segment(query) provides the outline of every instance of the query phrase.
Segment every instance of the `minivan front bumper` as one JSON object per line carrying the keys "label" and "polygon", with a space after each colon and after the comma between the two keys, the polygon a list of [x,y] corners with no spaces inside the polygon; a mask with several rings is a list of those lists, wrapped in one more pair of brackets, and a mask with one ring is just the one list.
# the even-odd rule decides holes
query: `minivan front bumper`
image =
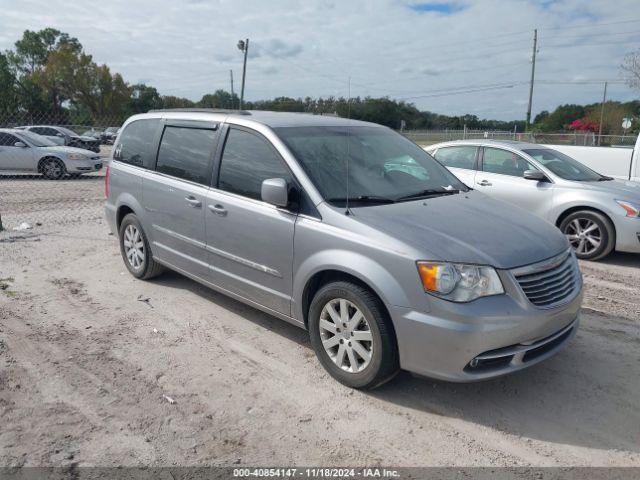
{"label": "minivan front bumper", "polygon": [[389,307],[396,334],[399,350],[401,368],[428,377],[457,382],[469,382],[496,377],[531,366],[557,353],[575,335],[579,322],[579,314],[582,301],[582,283],[579,272],[574,292],[567,302],[552,308],[540,308],[530,303],[509,272],[501,272],[506,294],[482,298],[469,303],[455,303],[432,297],[429,312],[395,306]]}

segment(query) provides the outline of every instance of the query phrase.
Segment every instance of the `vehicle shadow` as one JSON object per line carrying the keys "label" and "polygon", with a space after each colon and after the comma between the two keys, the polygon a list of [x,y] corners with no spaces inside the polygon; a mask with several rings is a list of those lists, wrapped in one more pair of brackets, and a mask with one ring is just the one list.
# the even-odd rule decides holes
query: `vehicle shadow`
{"label": "vehicle shadow", "polygon": [[[607,257],[596,262],[595,263],[601,263],[606,265],[610,265],[640,268],[640,254],[635,253],[613,252]],[[592,263],[594,262],[586,262],[588,263]]]}
{"label": "vehicle shadow", "polygon": [[289,323],[234,299],[200,284],[178,273],[172,271],[168,271],[155,279],[149,281],[157,284],[174,289],[178,289],[187,290],[230,311],[259,326],[277,334],[300,345],[307,345],[310,349],[310,342],[306,331]]}
{"label": "vehicle shadow", "polygon": [[[583,322],[577,335],[562,352],[542,363],[525,370],[489,381],[463,384],[448,383],[414,376],[404,371],[390,382],[365,394],[382,402],[388,402],[411,410],[418,424],[425,413],[474,423],[512,435],[547,442],[605,450],[614,449],[631,452],[640,452],[640,413],[636,402],[640,395],[640,363],[637,356],[637,349],[640,344],[639,336],[621,335],[616,323],[596,315],[583,315]],[[171,272],[152,281],[160,285],[177,289],[185,289],[221,306],[249,321],[283,337],[311,349],[307,333],[301,329],[209,289],[181,275]],[[335,381],[327,375],[326,382]],[[616,328],[607,329],[607,323]]]}

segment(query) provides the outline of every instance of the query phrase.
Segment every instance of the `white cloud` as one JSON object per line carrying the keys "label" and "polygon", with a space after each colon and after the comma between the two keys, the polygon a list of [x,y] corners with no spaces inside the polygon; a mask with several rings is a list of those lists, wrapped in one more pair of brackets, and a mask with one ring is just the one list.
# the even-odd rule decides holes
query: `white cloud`
{"label": "white cloud", "polygon": [[[539,51],[533,113],[564,103],[598,102],[603,90],[599,84],[554,84],[549,82],[618,79],[618,67],[625,53],[639,44],[637,0],[619,0],[613,9],[610,3],[597,0],[528,1],[470,0],[464,2],[384,0],[377,1],[211,0],[135,0],[103,2],[77,2],[72,8],[64,0],[0,0],[0,49],[10,48],[26,29],[40,29],[50,25],[77,37],[98,62],[106,63],[132,83],[144,81],[157,87],[161,93],[197,98],[217,88],[229,88],[229,68],[240,79],[243,55],[235,45],[240,38],[251,38],[245,96],[250,99],[290,96],[347,95],[347,82],[351,76],[351,94],[410,98],[419,108],[452,115],[468,113],[502,119],[524,118],[528,93],[532,30],[539,28]],[[487,85],[515,83],[514,87],[502,90],[487,90],[448,96],[434,96],[430,93],[459,87],[470,90]],[[411,9],[417,3],[456,4],[450,14]],[[612,84],[608,92],[613,99],[627,100],[635,96],[625,85]],[[605,24],[636,19],[635,23]],[[573,28],[584,24],[594,24],[587,28]]]}

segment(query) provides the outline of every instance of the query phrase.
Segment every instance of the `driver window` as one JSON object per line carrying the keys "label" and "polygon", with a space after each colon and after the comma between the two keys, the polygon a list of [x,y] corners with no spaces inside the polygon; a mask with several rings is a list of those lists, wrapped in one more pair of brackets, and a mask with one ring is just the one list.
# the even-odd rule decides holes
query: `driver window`
{"label": "driver window", "polygon": [[520,156],[512,152],[497,148],[485,147],[483,159],[483,171],[493,173],[518,177],[523,177],[525,170],[537,170],[534,166]]}
{"label": "driver window", "polygon": [[4,146],[15,147],[15,143],[20,141],[22,141],[13,135],[6,133],[0,133],[0,146]]}

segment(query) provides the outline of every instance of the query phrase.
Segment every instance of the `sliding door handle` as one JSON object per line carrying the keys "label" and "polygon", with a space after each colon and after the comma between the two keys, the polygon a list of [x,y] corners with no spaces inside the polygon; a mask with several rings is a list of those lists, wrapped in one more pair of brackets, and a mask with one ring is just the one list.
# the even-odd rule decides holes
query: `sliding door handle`
{"label": "sliding door handle", "polygon": [[227,211],[223,206],[219,204],[214,204],[216,205],[208,205],[209,210],[217,215],[221,216],[225,216],[227,215]]}

